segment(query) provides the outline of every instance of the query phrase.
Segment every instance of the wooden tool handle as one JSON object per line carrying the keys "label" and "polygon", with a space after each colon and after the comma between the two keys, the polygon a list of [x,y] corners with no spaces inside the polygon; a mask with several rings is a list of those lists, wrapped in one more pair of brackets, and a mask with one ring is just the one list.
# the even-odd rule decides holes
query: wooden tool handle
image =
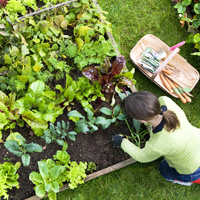
{"label": "wooden tool handle", "polygon": [[[175,86],[175,87],[179,89],[180,87],[180,90],[179,90],[185,99],[188,101],[186,102],[191,102],[192,101],[190,97],[189,98],[185,92],[184,94],[184,92],[181,88],[177,83],[173,82]],[[181,92],[181,91],[182,91],[183,92]]]}
{"label": "wooden tool handle", "polygon": [[173,74],[172,73],[172,71],[164,68],[163,67],[162,72],[163,72],[169,75]]}
{"label": "wooden tool handle", "polygon": [[171,87],[177,95],[181,100],[183,103],[187,103],[186,99],[185,99],[175,86],[172,82],[171,80],[166,77],[165,78]]}
{"label": "wooden tool handle", "polygon": [[159,73],[159,75],[164,85],[169,91],[171,94],[174,93],[174,92],[169,84],[166,80],[163,74],[161,73]]}

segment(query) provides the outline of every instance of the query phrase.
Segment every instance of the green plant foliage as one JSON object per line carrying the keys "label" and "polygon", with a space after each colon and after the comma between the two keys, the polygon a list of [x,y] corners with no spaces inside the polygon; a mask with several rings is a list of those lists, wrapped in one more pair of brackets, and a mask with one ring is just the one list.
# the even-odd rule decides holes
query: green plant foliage
{"label": "green plant foliage", "polygon": [[146,142],[146,139],[145,141],[144,136],[148,134],[149,133],[147,129],[145,129],[143,130],[141,126],[142,124],[142,123],[134,119],[132,120],[133,124],[131,128],[130,126],[127,119],[125,119],[127,125],[131,134],[132,135],[128,137],[139,147],[141,147],[141,144]]}
{"label": "green plant foliage", "polygon": [[[49,159],[41,161],[38,162],[39,172],[32,172],[29,176],[29,178],[35,185],[34,189],[37,196],[41,198],[45,196],[46,192],[48,193],[48,198],[51,200],[55,200],[57,199],[56,194],[63,185],[63,183],[67,181],[69,184],[69,188],[72,189],[76,188],[79,184],[83,184],[85,179],[87,175],[86,176],[87,163],[80,162],[78,163],[75,161],[70,161],[70,155],[66,152],[67,148],[67,144],[65,144],[62,149],[57,151],[56,155],[53,156],[55,160]],[[93,163],[92,167],[88,168],[89,169],[94,168],[94,164]]]}
{"label": "green plant foliage", "polygon": [[87,163],[85,162],[79,162],[79,165],[76,161],[72,161],[68,167],[69,170],[67,176],[67,180],[69,183],[69,185],[70,189],[74,189],[77,188],[78,184],[83,184],[86,177],[87,176],[85,171],[87,168]]}
{"label": "green plant foliage", "polygon": [[73,110],[68,113],[68,115],[69,119],[75,122],[75,132],[79,133],[81,132],[86,134],[88,132],[92,133],[93,132],[99,129],[98,128],[95,124],[96,123],[96,119],[93,112],[89,109],[88,108],[84,108],[85,112],[87,112],[87,118],[80,113],[76,110]]}
{"label": "green plant foliage", "polygon": [[25,96],[21,98],[14,103],[14,108],[18,108],[19,112],[22,116],[23,120],[27,122],[31,127],[34,130],[40,130],[39,136],[40,135],[42,135],[44,130],[48,127],[47,122],[49,121],[53,123],[54,123],[56,119],[59,115],[63,113],[64,106],[63,108],[62,108],[54,103],[55,98],[57,94],[53,91],[51,91],[45,90],[45,84],[43,81],[37,80],[30,85],[28,91]]}
{"label": "green plant foliage", "polygon": [[97,168],[96,164],[92,162],[88,162],[87,168],[87,172],[88,171],[91,173],[96,170],[97,170]]}
{"label": "green plant foliage", "polygon": [[[183,0],[183,1],[178,3],[173,7],[177,9],[178,13],[181,13],[180,18],[181,21],[185,22],[185,21],[187,22],[189,27],[194,29],[195,31],[196,29],[196,33],[191,33],[186,40],[187,43],[193,43],[195,48],[196,50],[197,48],[197,52],[191,53],[191,55],[195,55],[200,56],[200,45],[199,34],[199,30],[198,30],[200,26],[200,3],[194,2],[191,0]],[[188,10],[192,11],[191,12],[192,17],[189,17],[187,14],[187,8],[189,8]]]}
{"label": "green plant foliage", "polygon": [[17,133],[16,138],[18,140],[6,140],[6,142],[4,144],[5,147],[12,153],[17,156],[21,157],[23,165],[26,166],[28,166],[30,163],[30,155],[28,153],[38,152],[42,152],[43,151],[42,146],[39,145],[35,143],[33,143],[25,144],[26,140],[22,135],[18,134]]}
{"label": "green plant foliage", "polygon": [[77,133],[73,131],[68,131],[69,129],[69,122],[67,122],[67,125],[62,119],[62,122],[57,122],[57,124],[56,126],[51,123],[49,125],[49,129],[45,130],[43,135],[42,138],[45,139],[46,143],[51,143],[53,141],[57,142],[60,145],[64,145],[65,142],[66,144],[66,140],[65,138],[67,137],[73,141],[75,141],[75,135],[77,135]]}
{"label": "green plant foliage", "polygon": [[19,174],[18,176],[17,171],[21,165],[20,161],[19,163],[18,161],[15,165],[9,162],[5,162],[2,164],[0,164],[0,197],[1,197],[8,200],[9,199],[9,195],[7,194],[7,190],[10,189],[12,189],[12,187],[17,187],[15,188],[19,189],[19,182],[16,180],[19,178]]}
{"label": "green plant foliage", "polygon": [[41,198],[45,196],[46,192],[48,193],[48,198],[51,200],[56,200],[56,193],[59,192],[59,188],[63,186],[63,181],[64,183],[67,179],[66,174],[67,176],[67,172],[65,166],[57,165],[55,163],[52,159],[48,159],[45,161],[46,160],[40,161],[38,162],[39,172],[32,172],[29,176],[29,178],[35,185],[34,189],[37,196]]}
{"label": "green plant foliage", "polygon": [[13,105],[15,101],[16,95],[14,93],[10,93],[8,97],[4,92],[0,91],[0,117],[0,130],[6,129],[4,130],[10,129],[14,129],[17,123],[19,124],[17,125],[23,126],[24,124],[23,120],[21,118],[20,120],[19,110],[18,108],[14,108]]}
{"label": "green plant foliage", "polygon": [[116,56],[116,53],[115,53],[110,40],[105,40],[104,36],[103,38],[102,36],[99,41],[93,42],[95,41],[91,41],[87,43],[84,43],[81,47],[81,49],[78,49],[78,46],[72,43],[67,42],[67,50],[66,47],[63,45],[61,45],[60,52],[66,56],[70,58],[74,58],[74,62],[77,66],[78,69],[81,70],[86,66],[93,64],[101,64],[107,56],[112,57]]}
{"label": "green plant foliage", "polygon": [[[70,161],[70,157],[68,153],[66,152],[66,148],[64,149],[65,148],[61,149],[63,150],[57,151],[56,155],[54,155],[54,159],[55,159],[57,164],[63,165],[66,167],[67,171],[67,181],[69,184],[69,188],[72,189],[76,188],[78,185],[79,184],[83,184],[86,177],[87,162],[81,162],[77,163],[76,161]],[[94,169],[95,164],[91,165],[90,163],[90,168],[87,169],[90,170],[92,166]]]}
{"label": "green plant foliage", "polygon": [[57,96],[56,101],[58,104],[63,103],[64,103],[65,106],[67,106],[74,100],[76,100],[81,103],[81,104],[84,108],[86,107],[90,109],[90,110],[94,110],[93,109],[90,103],[100,97],[103,99],[104,96],[101,91],[101,87],[98,83],[90,84],[89,80],[87,78],[83,77],[79,77],[78,80],[74,81],[69,75],[66,75],[66,84],[64,89],[61,85],[56,85],[56,89],[58,89],[60,93]]}
{"label": "green plant foliage", "polygon": [[[94,122],[98,125],[101,125],[103,129],[104,129],[108,128],[111,124],[116,122],[118,120],[116,119],[121,120],[125,120],[125,116],[126,115],[122,114],[121,109],[119,105],[116,105],[113,110],[108,109],[110,108],[103,107],[100,109],[101,113],[105,114],[106,116],[101,116],[97,117],[96,122]],[[105,117],[107,116],[110,117],[110,118]]]}
{"label": "green plant foliage", "polygon": [[175,9],[176,7],[179,13],[184,13],[186,11],[186,7],[190,5],[192,2],[192,0],[184,0],[181,2],[177,3],[174,7]]}
{"label": "green plant foliage", "polygon": [[[116,57],[115,61],[111,64],[108,58],[107,57],[104,61],[103,67],[86,67],[82,72],[84,76],[93,81],[98,81],[99,83],[102,87],[102,91],[108,94],[107,100],[108,99],[109,100],[111,95],[115,92],[116,86],[127,85],[131,88],[132,92],[133,91],[133,87],[135,83],[135,80],[133,80],[133,71],[129,72],[126,67],[126,60],[124,56],[120,55]],[[112,102],[113,106],[115,102]]]}

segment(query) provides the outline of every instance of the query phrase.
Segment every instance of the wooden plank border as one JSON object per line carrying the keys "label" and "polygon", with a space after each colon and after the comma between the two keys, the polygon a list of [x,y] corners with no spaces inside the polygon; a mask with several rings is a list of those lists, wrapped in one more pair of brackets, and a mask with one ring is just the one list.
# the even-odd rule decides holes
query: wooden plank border
{"label": "wooden plank border", "polygon": [[[127,166],[136,162],[137,161],[132,158],[130,158],[126,160],[109,167],[106,168],[93,173],[89,175],[85,178],[84,182],[87,182],[91,180],[101,176],[117,170]],[[35,196],[37,195],[33,196],[29,198],[25,199],[26,200],[38,200],[42,199],[38,197],[39,196]],[[64,184],[62,188],[61,187],[59,192],[69,189],[68,184]],[[46,195],[45,197],[47,197]]]}
{"label": "wooden plank border", "polygon": [[[91,180],[107,174],[111,172],[115,171],[132,164],[136,162],[138,162],[132,158],[130,158],[126,160],[111,166],[106,168],[93,173],[89,175],[85,178],[84,183],[89,181]],[[120,55],[120,51],[119,50],[112,34],[112,33],[107,31],[106,33],[109,39],[110,39],[113,46],[117,54]],[[98,0],[93,0],[93,2],[97,7],[98,11],[103,15],[101,11],[101,9],[97,1]],[[35,195],[31,197],[24,200],[38,200],[42,199],[37,196]],[[62,188],[60,188],[59,192],[69,189],[68,184],[64,184]],[[48,195],[44,196],[47,197],[47,196]],[[136,89],[135,90],[136,92]]]}

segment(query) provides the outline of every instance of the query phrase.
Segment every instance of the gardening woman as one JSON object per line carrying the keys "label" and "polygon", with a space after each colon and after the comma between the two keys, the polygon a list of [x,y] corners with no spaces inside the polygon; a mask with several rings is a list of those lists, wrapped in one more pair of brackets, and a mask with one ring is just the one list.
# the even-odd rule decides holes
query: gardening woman
{"label": "gardening woman", "polygon": [[164,158],[159,167],[160,172],[163,177],[169,181],[189,186],[193,183],[197,183],[200,184],[200,130],[189,123],[183,110],[169,98],[165,96],[158,98],[150,92],[146,91],[139,91],[130,95],[124,99],[124,108],[126,113],[132,118],[144,123],[149,123],[151,127],[150,132],[150,139],[146,143],[145,147],[141,149],[129,141],[125,136],[119,135],[114,135],[113,140],[114,146],[119,146],[133,158],[138,161],[143,163],[153,161],[160,157],[164,157]]}

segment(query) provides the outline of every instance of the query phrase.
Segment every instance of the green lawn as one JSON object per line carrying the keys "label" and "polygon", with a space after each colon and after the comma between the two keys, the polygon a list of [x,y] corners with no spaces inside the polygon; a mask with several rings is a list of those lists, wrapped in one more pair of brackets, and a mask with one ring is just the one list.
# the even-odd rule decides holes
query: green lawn
{"label": "green lawn", "polygon": [[[158,168],[160,160],[145,164],[137,163],[103,176],[99,177],[80,186],[77,189],[64,191],[58,194],[58,200],[127,200],[190,200],[195,200],[200,199],[200,185],[193,185],[190,187],[177,185],[166,181],[159,173]],[[107,19],[112,25],[113,35],[118,45],[119,51],[127,58],[127,66],[130,70],[134,66],[129,59],[129,53],[141,37],[149,33],[153,34],[162,40],[167,44],[171,46],[186,39],[188,35],[185,27],[181,28],[178,19],[178,15],[172,5],[170,0],[159,0],[161,1],[151,0],[99,0],[98,2],[103,10],[108,12]],[[194,96],[191,103],[186,104],[182,104],[180,100],[173,98],[178,105],[184,110],[189,120],[193,125],[197,125],[199,121],[200,105],[199,107],[200,91],[200,83],[195,88],[192,93]],[[140,71],[136,69],[135,78],[137,82],[136,86],[138,90],[147,90],[159,95],[168,95],[144,76]],[[200,72],[200,57],[189,55],[193,50],[193,45],[189,44],[185,44],[181,49],[180,53],[186,60]]]}

